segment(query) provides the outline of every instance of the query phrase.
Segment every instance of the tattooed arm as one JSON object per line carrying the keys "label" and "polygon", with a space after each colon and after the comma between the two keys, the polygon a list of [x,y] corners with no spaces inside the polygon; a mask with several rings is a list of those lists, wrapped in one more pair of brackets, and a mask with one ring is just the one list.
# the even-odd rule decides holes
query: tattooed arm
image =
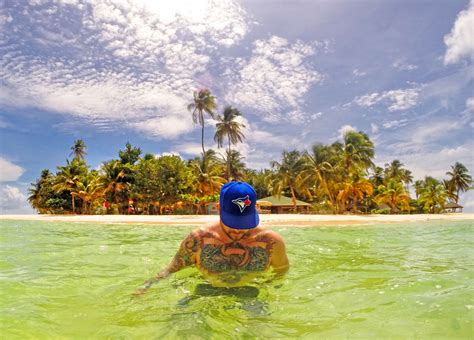
{"label": "tattooed arm", "polygon": [[134,292],[134,295],[140,295],[144,293],[154,284],[160,280],[167,277],[171,274],[179,271],[184,268],[192,265],[196,263],[196,255],[198,248],[199,243],[199,239],[196,232],[192,232],[182,241],[180,247],[178,251],[175,255],[171,262],[165,269],[160,272],[153,278],[145,282],[142,287],[141,287]]}

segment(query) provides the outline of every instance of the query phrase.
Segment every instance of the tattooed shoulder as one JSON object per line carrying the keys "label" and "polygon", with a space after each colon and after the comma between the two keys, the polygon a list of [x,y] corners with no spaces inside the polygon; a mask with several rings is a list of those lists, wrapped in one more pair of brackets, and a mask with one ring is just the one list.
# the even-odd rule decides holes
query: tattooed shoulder
{"label": "tattooed shoulder", "polygon": [[182,242],[179,249],[174,258],[170,266],[169,271],[174,272],[179,270],[183,268],[195,264],[195,256],[198,250],[199,244],[199,237],[193,232],[188,235]]}

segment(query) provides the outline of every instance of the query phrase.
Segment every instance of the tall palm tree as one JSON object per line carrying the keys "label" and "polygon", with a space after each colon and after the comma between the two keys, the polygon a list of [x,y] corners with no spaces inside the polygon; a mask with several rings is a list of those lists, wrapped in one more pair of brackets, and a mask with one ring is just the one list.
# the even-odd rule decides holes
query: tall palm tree
{"label": "tall palm tree", "polygon": [[389,163],[385,164],[384,174],[387,182],[391,179],[401,180],[401,179],[403,175],[404,167],[403,169],[404,164],[402,163],[397,159],[396,159]]}
{"label": "tall palm tree", "polygon": [[418,200],[423,190],[424,186],[425,185],[423,180],[416,180],[414,184],[415,192],[415,196],[416,200]]}
{"label": "tall palm tree", "polygon": [[374,144],[365,133],[361,132],[349,131],[344,135],[344,139],[342,147],[342,159],[345,171],[350,174],[353,173],[359,173],[360,170],[366,172],[369,167],[373,165],[374,149]]}
{"label": "tall palm tree", "polygon": [[193,96],[193,103],[188,105],[188,110],[192,112],[192,117],[195,124],[200,124],[202,128],[202,144],[203,158],[206,154],[204,147],[204,112],[211,116],[211,118],[215,119],[215,110],[217,106],[215,97],[211,93],[209,89],[201,89],[198,91],[194,91]]}
{"label": "tall palm tree", "polygon": [[91,209],[93,204],[95,200],[102,198],[104,194],[104,188],[101,183],[100,178],[97,173],[94,169],[83,181],[78,184],[77,189],[76,196],[82,200],[84,213],[91,213]]}
{"label": "tall palm tree", "polygon": [[413,176],[411,171],[407,169],[403,169],[402,173],[401,180],[405,185],[405,189],[408,193],[409,189],[409,184],[412,183],[413,183]]}
{"label": "tall palm tree", "polygon": [[72,151],[71,152],[69,156],[74,155],[74,159],[83,160],[86,154],[86,146],[84,140],[80,139],[76,140],[75,140],[74,144],[71,148]]}
{"label": "tall palm tree", "polygon": [[451,186],[456,193],[455,198],[455,202],[458,203],[459,199],[459,193],[464,192],[468,190],[472,182],[472,177],[468,174],[468,170],[462,163],[456,162],[454,166],[451,166],[451,171],[445,173],[450,176],[449,181]]}
{"label": "tall palm tree", "polygon": [[384,169],[381,167],[377,166],[373,166],[372,169],[372,173],[370,177],[370,179],[372,182],[375,188],[377,188],[384,183]]}
{"label": "tall palm tree", "polygon": [[223,112],[223,116],[217,116],[216,132],[214,138],[217,143],[219,148],[223,146],[224,137],[227,137],[228,142],[227,161],[227,180],[230,181],[231,180],[230,167],[231,145],[234,145],[240,142],[242,143],[245,137],[241,130],[245,125],[235,120],[238,116],[242,116],[239,110],[230,106],[226,106]]}
{"label": "tall palm tree", "polygon": [[56,182],[53,186],[53,190],[58,193],[66,191],[70,193],[71,197],[72,211],[74,214],[76,211],[75,198],[77,197],[77,193],[80,189],[80,184],[84,179],[87,176],[88,168],[83,161],[75,157],[72,162],[67,161],[67,165],[58,167],[59,171],[56,176]]}
{"label": "tall palm tree", "polygon": [[281,163],[275,161],[271,162],[272,167],[275,171],[275,175],[273,183],[273,194],[281,195],[282,191],[289,189],[292,199],[294,212],[296,212],[296,191],[300,192],[307,193],[308,189],[304,182],[301,171],[304,166],[304,161],[299,151],[294,150],[289,152],[285,151],[282,154],[282,159]]}
{"label": "tall palm tree", "polygon": [[309,188],[313,188],[315,192],[317,187],[321,188],[322,194],[328,197],[332,202],[334,198],[329,187],[328,183],[336,168],[336,166],[332,160],[333,158],[333,150],[331,146],[320,144],[314,144],[310,153],[306,152],[303,156],[304,168],[302,171],[303,179],[307,184]]}

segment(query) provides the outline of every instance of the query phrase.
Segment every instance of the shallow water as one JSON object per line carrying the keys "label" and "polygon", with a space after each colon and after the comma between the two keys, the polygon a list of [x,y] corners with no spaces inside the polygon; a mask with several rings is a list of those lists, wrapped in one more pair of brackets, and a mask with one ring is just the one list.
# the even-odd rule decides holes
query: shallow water
{"label": "shallow water", "polygon": [[1,220],[0,225],[0,336],[5,339],[20,338],[171,338],[207,339],[238,338],[393,338],[473,338],[474,313],[473,288],[474,284],[473,221],[414,223],[409,224],[331,228],[273,228],[285,237],[291,268],[282,285],[276,283],[261,285],[258,292],[224,294],[199,288],[204,282],[195,269],[187,269],[157,284],[146,294],[138,298],[130,297],[134,289],[168,263],[182,239],[192,227],[155,227],[148,225],[107,225]]}

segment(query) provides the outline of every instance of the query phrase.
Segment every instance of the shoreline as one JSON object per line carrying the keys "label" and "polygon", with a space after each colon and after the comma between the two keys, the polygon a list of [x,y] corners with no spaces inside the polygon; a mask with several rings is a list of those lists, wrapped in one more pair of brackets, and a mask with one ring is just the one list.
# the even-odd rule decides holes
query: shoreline
{"label": "shoreline", "polygon": [[[474,221],[474,213],[448,213],[442,214],[388,215],[320,215],[298,214],[260,214],[260,226],[286,226],[303,227],[357,225],[386,224],[407,223],[433,221],[455,221],[470,220]],[[147,224],[161,226],[202,226],[219,220],[217,215],[0,215],[0,220],[17,220],[86,223],[109,224]]]}

